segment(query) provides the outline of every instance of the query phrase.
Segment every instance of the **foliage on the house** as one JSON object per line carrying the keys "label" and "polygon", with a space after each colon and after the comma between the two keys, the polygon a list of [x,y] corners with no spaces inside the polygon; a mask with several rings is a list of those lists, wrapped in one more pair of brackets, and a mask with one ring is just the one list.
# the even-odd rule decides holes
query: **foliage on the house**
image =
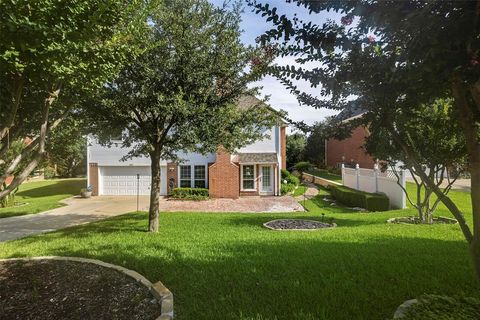
{"label": "foliage on the house", "polygon": [[203,200],[208,199],[209,195],[209,190],[205,188],[174,188],[170,194],[170,198],[176,199],[191,200]]}
{"label": "foliage on the house", "polygon": [[384,195],[364,192],[346,187],[341,185],[330,185],[329,190],[332,196],[341,203],[348,206],[353,207],[357,207],[364,208],[370,211],[386,211],[390,209],[390,205],[388,197]]}

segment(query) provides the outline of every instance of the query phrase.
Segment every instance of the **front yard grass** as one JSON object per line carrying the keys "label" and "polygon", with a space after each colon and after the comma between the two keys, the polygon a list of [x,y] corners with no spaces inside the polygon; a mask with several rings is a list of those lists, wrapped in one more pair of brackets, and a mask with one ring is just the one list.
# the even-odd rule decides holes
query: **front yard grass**
{"label": "front yard grass", "polygon": [[24,203],[26,204],[13,207],[0,208],[0,218],[3,218],[37,213],[63,206],[59,201],[80,193],[80,189],[86,186],[86,179],[57,179],[55,180],[46,180],[42,181],[25,183],[20,186],[15,198],[15,202],[20,204]]}
{"label": "front yard grass", "polygon": [[[358,213],[339,206],[333,206],[323,200],[325,193],[323,189],[320,195],[306,202],[309,213],[267,214],[195,213],[161,213],[159,234],[146,233],[147,214],[143,212],[133,213],[99,222],[0,244],[0,258],[51,255],[76,256],[98,259],[136,270],[153,282],[160,280],[174,293],[176,319],[241,319],[245,320],[276,319],[390,319],[396,307],[404,301],[426,293],[453,296],[480,296],[480,285],[475,281],[466,243],[457,225],[392,225],[385,222],[388,218],[416,214],[411,209],[374,213]],[[261,224],[277,218],[300,218],[321,220],[323,214],[327,217],[333,217],[338,227],[330,230],[277,232],[265,229]],[[453,191],[452,196],[462,209],[469,207],[469,200],[465,193]],[[440,206],[439,215],[450,216],[444,207]],[[471,224],[471,215],[468,211],[467,218]]]}

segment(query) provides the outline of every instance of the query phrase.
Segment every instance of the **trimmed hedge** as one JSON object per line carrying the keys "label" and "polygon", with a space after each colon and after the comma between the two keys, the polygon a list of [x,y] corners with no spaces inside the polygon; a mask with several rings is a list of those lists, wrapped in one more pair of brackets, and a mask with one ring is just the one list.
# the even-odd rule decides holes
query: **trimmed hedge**
{"label": "trimmed hedge", "polygon": [[174,188],[171,193],[170,197],[175,199],[194,200],[204,200],[209,198],[209,190],[205,188]]}
{"label": "trimmed hedge", "polygon": [[332,196],[340,202],[348,206],[355,207],[359,207],[364,208],[370,211],[387,211],[390,207],[389,198],[382,194],[377,194],[364,192],[357,190],[352,189],[344,186],[339,186],[331,185],[329,188]]}

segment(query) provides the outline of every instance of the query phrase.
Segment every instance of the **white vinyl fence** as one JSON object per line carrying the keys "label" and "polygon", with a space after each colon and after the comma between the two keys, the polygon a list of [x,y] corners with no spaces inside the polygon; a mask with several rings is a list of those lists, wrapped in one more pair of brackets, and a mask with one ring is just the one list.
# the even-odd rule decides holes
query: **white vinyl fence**
{"label": "white vinyl fence", "polygon": [[[390,200],[391,207],[398,208],[406,208],[406,197],[402,189],[397,182],[398,180],[393,171],[389,170],[381,172],[376,164],[373,169],[360,168],[357,164],[356,168],[347,168],[342,165],[342,181],[345,186],[355,189],[371,193],[384,193]],[[404,188],[406,187],[405,170],[398,170],[400,182]]]}

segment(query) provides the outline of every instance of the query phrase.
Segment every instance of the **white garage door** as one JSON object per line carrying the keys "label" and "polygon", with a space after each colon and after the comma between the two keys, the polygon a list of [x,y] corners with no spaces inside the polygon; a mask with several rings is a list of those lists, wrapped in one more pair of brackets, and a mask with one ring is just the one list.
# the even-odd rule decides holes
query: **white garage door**
{"label": "white garage door", "polygon": [[[145,166],[128,166],[122,167],[113,166],[109,167],[100,167],[100,195],[137,195],[137,174],[139,174],[138,185],[139,195],[149,195],[150,193],[151,176],[150,167]],[[166,166],[161,168],[161,194],[166,195],[167,191],[166,170]]]}

